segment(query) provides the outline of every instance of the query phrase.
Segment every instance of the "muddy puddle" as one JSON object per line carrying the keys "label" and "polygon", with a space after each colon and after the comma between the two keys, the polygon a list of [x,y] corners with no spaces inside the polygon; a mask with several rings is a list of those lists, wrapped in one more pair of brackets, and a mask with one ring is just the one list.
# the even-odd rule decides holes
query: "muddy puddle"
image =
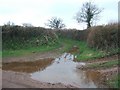
{"label": "muddy puddle", "polygon": [[25,62],[18,62],[4,63],[2,65],[2,69],[5,70],[9,70],[19,72],[33,73],[37,71],[41,71],[45,69],[47,66],[51,65],[51,63],[52,63],[54,59],[49,58],[47,59],[43,59],[35,61]]}
{"label": "muddy puddle", "polygon": [[55,59],[53,63],[42,71],[38,71],[31,74],[31,78],[37,80],[44,82],[53,83],[62,83],[66,85],[72,85],[76,87],[83,88],[96,88],[98,87],[94,84],[93,80],[94,82],[94,78],[93,76],[92,78],[90,73],[91,73],[93,72],[89,72],[89,75],[87,72],[81,70],[76,68],[76,67],[78,64],[81,65],[85,65],[85,63],[80,63],[72,61],[74,60],[74,56],[69,53],[65,53],[60,57]]}
{"label": "muddy puddle", "polygon": [[50,83],[62,83],[66,85],[72,85],[76,87],[83,88],[97,88],[96,82],[99,82],[100,73],[99,72],[91,71],[83,71],[79,69],[76,68],[76,66],[80,66],[85,65],[85,63],[75,62],[74,61],[75,56],[69,53],[64,53],[63,55],[59,57],[54,60],[52,59],[48,59],[40,60],[32,62],[17,62],[7,63],[3,63],[3,65],[2,69],[5,70],[10,70],[19,72],[23,72],[30,73],[32,79],[39,81]]}

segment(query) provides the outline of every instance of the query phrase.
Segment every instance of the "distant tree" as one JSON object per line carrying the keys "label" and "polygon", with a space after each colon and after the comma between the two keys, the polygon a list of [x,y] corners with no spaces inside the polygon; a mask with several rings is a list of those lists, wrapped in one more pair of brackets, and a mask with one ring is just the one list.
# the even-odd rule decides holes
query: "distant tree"
{"label": "distant tree", "polygon": [[16,25],[12,22],[9,21],[5,24],[3,25],[7,26],[12,26]]}
{"label": "distant tree", "polygon": [[54,29],[60,29],[65,27],[65,24],[63,24],[63,20],[59,18],[55,17],[52,17],[49,21],[48,19],[48,23],[45,25],[48,26]]}
{"label": "distant tree", "polygon": [[98,19],[98,15],[101,13],[102,9],[99,9],[96,5],[91,2],[88,2],[84,3],[80,11],[78,12],[77,13],[75,17],[75,19],[76,19],[78,23],[84,22],[87,23],[87,28],[91,27],[92,23],[93,25],[94,20],[97,20]]}

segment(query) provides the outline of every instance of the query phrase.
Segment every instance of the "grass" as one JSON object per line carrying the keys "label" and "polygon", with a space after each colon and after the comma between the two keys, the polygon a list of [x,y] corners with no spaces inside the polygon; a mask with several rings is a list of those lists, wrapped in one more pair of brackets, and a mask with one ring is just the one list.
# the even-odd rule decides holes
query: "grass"
{"label": "grass", "polygon": [[92,48],[89,48],[85,42],[81,42],[80,45],[80,53],[77,58],[79,61],[83,61],[90,60],[97,58],[104,57],[106,54],[107,56],[107,53],[103,51]]}
{"label": "grass", "polygon": [[105,62],[103,63],[91,64],[86,67],[90,68],[94,68],[98,69],[103,68],[110,68],[114,66],[118,66],[118,60],[114,60],[112,61]]}
{"label": "grass", "polygon": [[75,43],[76,41],[72,39],[70,39],[60,38],[60,39],[59,43],[60,41],[62,46],[63,46],[62,50],[59,51],[62,53],[67,52],[72,46],[77,44],[79,42]]}
{"label": "grass", "polygon": [[78,47],[79,48],[79,52],[78,53],[74,53],[76,56],[77,54],[77,60],[80,61],[93,60],[91,59],[103,57],[107,55],[107,53],[103,51],[88,47],[87,43],[83,41],[79,41],[71,39],[67,39],[63,38],[61,39],[60,40],[60,41],[62,44],[64,48],[64,49],[60,51],[62,52],[68,52],[66,51],[71,50],[69,49],[73,47],[71,46],[75,46],[74,45]]}
{"label": "grass", "polygon": [[40,52],[45,52],[53,50],[60,47],[60,44],[57,44],[53,46],[45,46],[33,47],[29,48],[31,47],[27,48],[18,50],[4,50],[2,53],[2,57],[14,57],[21,56],[28,55],[34,52],[37,52],[35,53]]}
{"label": "grass", "polygon": [[[95,58],[99,58],[103,57],[107,55],[109,55],[112,53],[107,53],[107,52],[100,50],[96,50],[98,49],[88,47],[87,43],[83,41],[79,41],[71,39],[64,38],[60,38],[58,42],[60,42],[55,44],[54,44],[50,46],[49,45],[36,47],[30,47],[22,49],[16,50],[5,50],[2,52],[0,52],[1,55],[2,53],[3,57],[11,57],[16,56],[14,57],[21,56],[31,54],[34,52],[45,52],[57,49],[58,48],[62,48],[60,49],[59,50],[60,53],[68,52],[74,45],[78,47],[79,49],[77,53],[72,53],[75,55],[77,55],[77,60],[80,61],[94,60]],[[113,60],[115,61],[110,61],[105,63],[99,64],[89,64],[91,65],[87,67],[91,68],[109,68],[115,66],[119,65],[118,64],[118,60]],[[112,79],[107,81],[108,85],[115,88],[118,88],[118,83],[119,83],[117,75],[116,77],[115,75]],[[117,50],[113,50],[112,54],[113,53],[116,53]],[[62,44],[62,47],[61,46]]]}
{"label": "grass", "polygon": [[110,87],[115,88],[120,88],[119,84],[120,82],[119,78],[120,76],[120,75],[114,75],[111,79],[107,81],[107,83]]}
{"label": "grass", "polygon": [[30,46],[26,48],[14,50],[12,49],[3,50],[2,55],[4,57],[11,57],[16,56],[14,57],[26,55],[30,54],[34,52],[45,52],[53,50],[58,48],[62,46],[60,45],[63,45],[63,47],[60,51],[60,53],[64,53],[66,51],[71,47],[72,47],[73,42],[70,41],[72,40],[65,39],[61,39],[57,42],[60,42],[55,44],[49,46],[49,45],[42,46],[36,47],[30,47]]}
{"label": "grass", "polygon": [[[86,67],[89,69],[100,69],[98,70],[103,69],[107,69],[105,68],[109,69],[107,68],[113,68],[114,66],[118,66],[118,60],[111,60],[113,61],[108,61],[108,62],[93,64],[95,63],[91,64],[90,64]],[[110,77],[109,79],[105,81],[106,85],[110,87],[111,88],[120,88],[120,86],[118,85],[120,82],[120,78],[117,77],[120,77],[120,75],[119,75],[115,73],[111,76]]]}
{"label": "grass", "polygon": [[0,58],[2,58],[2,51],[0,51]]}
{"label": "grass", "polygon": [[[23,49],[15,50],[4,50],[2,55],[4,56],[2,57],[5,57],[20,56],[30,54],[34,52],[45,52],[53,50],[58,48],[61,47],[61,50],[60,48],[59,52],[62,53],[69,51],[74,45],[78,47],[79,49],[77,53],[72,53],[75,55],[77,55],[77,61],[82,61],[91,60],[97,58],[103,57],[109,54],[103,51],[88,47],[87,43],[83,41],[79,41],[71,39],[63,38],[59,38],[59,42],[58,40],[59,43],[54,44],[49,46],[50,45],[35,47],[31,47]],[[62,44],[62,47],[61,46]]]}

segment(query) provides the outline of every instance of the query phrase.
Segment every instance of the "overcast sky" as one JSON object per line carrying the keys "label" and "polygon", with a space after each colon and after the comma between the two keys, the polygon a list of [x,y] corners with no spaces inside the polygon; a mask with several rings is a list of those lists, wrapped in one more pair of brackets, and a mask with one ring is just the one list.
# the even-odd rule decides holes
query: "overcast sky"
{"label": "overcast sky", "polygon": [[105,24],[109,22],[119,21],[118,20],[118,1],[120,0],[0,0],[0,25],[2,25],[8,22],[9,21],[13,22],[17,25],[22,25],[22,23],[30,23],[35,26],[38,26],[45,27],[45,23],[47,23],[47,20],[54,16],[59,17],[63,19],[63,21],[67,27],[65,28],[73,28],[82,29],[87,27],[83,24],[78,24],[74,18],[75,14],[79,11],[82,6],[83,3],[87,1],[91,1],[95,3],[99,8],[104,8],[103,12],[100,15],[100,20],[95,22],[94,24],[98,25]]}

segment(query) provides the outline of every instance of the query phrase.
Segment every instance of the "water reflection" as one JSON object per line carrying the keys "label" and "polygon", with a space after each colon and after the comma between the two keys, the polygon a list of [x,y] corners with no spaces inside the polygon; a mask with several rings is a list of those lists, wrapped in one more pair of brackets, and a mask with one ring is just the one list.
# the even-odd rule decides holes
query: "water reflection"
{"label": "water reflection", "polygon": [[[60,57],[55,59],[55,60],[52,64],[42,71],[38,71],[31,74],[31,78],[33,78],[33,79],[45,82],[54,83],[63,83],[67,85],[68,84],[74,85],[74,86],[82,88],[96,88],[96,86],[93,82],[92,80],[87,80],[87,77],[85,72],[80,70],[76,68],[77,63],[78,64],[80,65],[81,64],[73,61],[74,59],[74,55],[73,55],[69,53],[65,53]],[[82,66],[85,63],[81,63]]]}

